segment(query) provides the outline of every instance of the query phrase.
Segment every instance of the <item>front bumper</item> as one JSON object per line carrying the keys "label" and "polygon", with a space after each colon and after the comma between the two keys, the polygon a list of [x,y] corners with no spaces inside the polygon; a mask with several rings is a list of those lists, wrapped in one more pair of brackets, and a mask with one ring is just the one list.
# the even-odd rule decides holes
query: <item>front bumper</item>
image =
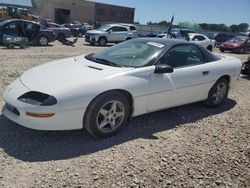
{"label": "front bumper", "polygon": [[98,36],[95,36],[85,35],[85,41],[89,43],[94,43],[98,42]]}
{"label": "front bumper", "polygon": [[242,47],[227,47],[221,46],[220,49],[221,50],[235,52],[240,52],[241,48]]}
{"label": "front bumper", "polygon": [[[21,83],[19,78],[8,87],[4,93],[3,97],[5,104],[2,110],[2,114],[9,119],[23,126],[31,129],[40,130],[54,131],[59,130],[71,130],[82,129],[83,116],[85,112],[85,109],[64,110],[60,108],[56,108],[56,105],[51,107],[43,106],[32,105],[24,103],[16,99],[19,97],[19,96],[29,91],[31,91]],[[42,118],[34,117],[26,115],[26,112],[37,113],[55,113],[55,115],[51,117],[46,118]]]}

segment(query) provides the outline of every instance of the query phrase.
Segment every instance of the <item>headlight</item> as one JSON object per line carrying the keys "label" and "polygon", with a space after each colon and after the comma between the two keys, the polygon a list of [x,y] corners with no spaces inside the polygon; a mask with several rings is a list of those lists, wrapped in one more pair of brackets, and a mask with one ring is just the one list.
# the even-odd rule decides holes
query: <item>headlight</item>
{"label": "headlight", "polygon": [[57,102],[56,98],[53,96],[39,92],[33,91],[29,92],[28,92],[22,95],[18,98],[18,100],[23,102],[26,103],[33,105],[47,106],[51,106],[56,104]]}

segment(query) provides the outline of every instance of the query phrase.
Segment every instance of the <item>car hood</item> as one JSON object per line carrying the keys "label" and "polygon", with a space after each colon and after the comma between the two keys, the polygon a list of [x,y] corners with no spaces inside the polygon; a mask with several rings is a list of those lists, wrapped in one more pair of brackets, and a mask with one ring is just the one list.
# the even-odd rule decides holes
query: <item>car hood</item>
{"label": "car hood", "polygon": [[237,46],[242,44],[243,43],[231,42],[226,42],[222,43],[222,45],[227,46]]}
{"label": "car hood", "polygon": [[89,31],[85,34],[101,34],[106,33],[106,32],[99,30],[92,30],[90,31]]}
{"label": "car hood", "polygon": [[20,78],[21,82],[29,89],[33,91],[37,91],[45,93],[52,95],[55,95],[62,92],[70,90],[71,88],[82,87],[86,86],[84,85],[94,84],[104,79],[108,79],[108,77],[112,75],[112,77],[117,74],[130,70],[135,68],[129,68],[115,67],[99,64],[88,60],[83,56],[73,58],[69,58],[45,64],[31,69],[23,73]]}

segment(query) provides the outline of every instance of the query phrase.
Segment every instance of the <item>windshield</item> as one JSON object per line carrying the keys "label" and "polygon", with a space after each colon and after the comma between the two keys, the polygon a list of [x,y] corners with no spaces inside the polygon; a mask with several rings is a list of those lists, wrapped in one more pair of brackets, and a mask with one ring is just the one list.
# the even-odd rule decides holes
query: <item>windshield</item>
{"label": "windshield", "polygon": [[130,40],[132,41],[127,41],[120,44],[114,46],[98,53],[87,56],[86,57],[87,59],[100,63],[113,66],[124,67],[141,67],[145,66],[152,65],[162,52],[166,49],[164,45],[159,43],[139,40]]}
{"label": "windshield", "polygon": [[246,41],[246,38],[242,37],[237,37],[233,38],[227,41],[230,42],[241,43]]}
{"label": "windshield", "polygon": [[110,25],[104,25],[100,27],[96,30],[107,31],[110,27]]}

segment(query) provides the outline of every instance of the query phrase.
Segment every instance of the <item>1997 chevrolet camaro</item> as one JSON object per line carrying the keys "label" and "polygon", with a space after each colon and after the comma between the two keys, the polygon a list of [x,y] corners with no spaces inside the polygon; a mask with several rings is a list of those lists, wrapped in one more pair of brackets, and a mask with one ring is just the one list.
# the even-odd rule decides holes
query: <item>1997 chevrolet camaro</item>
{"label": "1997 chevrolet camaro", "polygon": [[202,101],[209,107],[215,107],[221,104],[228,95],[229,88],[235,84],[239,77],[242,63],[236,58],[224,56],[216,56],[201,46],[196,44],[180,40],[152,38],[146,38],[127,41],[106,49],[98,53],[64,59],[56,61],[33,68],[23,73],[19,78],[9,85],[3,95],[4,102],[3,114],[11,120],[28,128],[40,130],[71,130],[84,128],[94,136],[103,137],[114,135],[124,126],[129,118],[159,110],[195,102]]}

